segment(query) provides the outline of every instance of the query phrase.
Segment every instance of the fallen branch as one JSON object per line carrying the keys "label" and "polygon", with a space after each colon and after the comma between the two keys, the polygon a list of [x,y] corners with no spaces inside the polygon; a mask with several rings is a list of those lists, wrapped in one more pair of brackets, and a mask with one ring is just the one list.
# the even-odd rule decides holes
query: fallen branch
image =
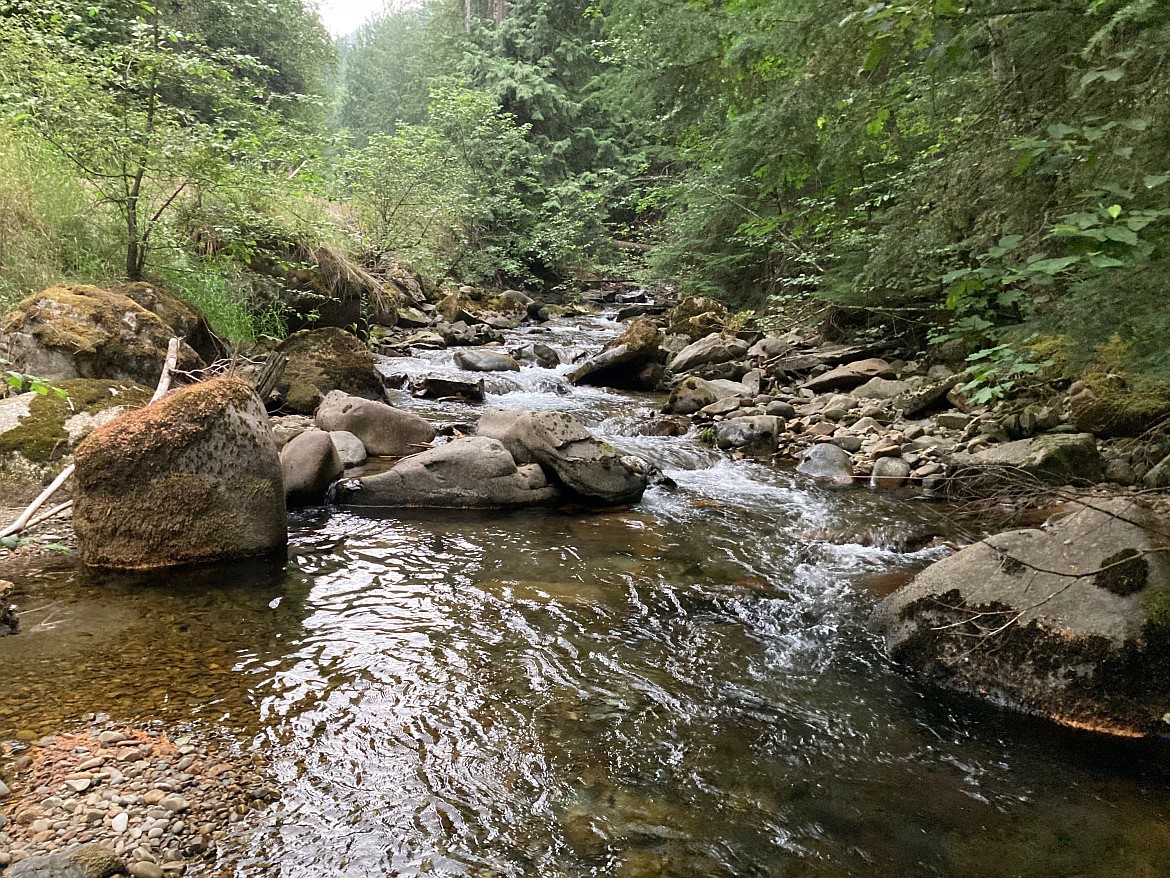
{"label": "fallen branch", "polygon": [[155,392],[151,399],[151,403],[161,400],[169,390],[177,364],[181,341],[178,337],[174,337],[169,341],[167,354],[162,372]]}
{"label": "fallen branch", "polygon": [[73,474],[76,468],[74,463],[66,466],[57,477],[25,510],[12,525],[0,532],[0,539],[20,532],[26,528],[35,514],[44,504]]}

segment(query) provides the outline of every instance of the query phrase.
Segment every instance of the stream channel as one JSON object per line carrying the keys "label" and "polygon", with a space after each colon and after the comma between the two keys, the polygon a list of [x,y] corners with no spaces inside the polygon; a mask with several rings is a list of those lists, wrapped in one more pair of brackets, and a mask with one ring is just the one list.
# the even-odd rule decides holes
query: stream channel
{"label": "stream channel", "polygon": [[[1170,783],[1154,748],[1105,743],[919,687],[889,662],[865,624],[880,584],[924,565],[947,550],[898,551],[924,534],[949,533],[943,509],[908,497],[822,489],[789,470],[729,459],[689,438],[643,436],[663,398],[566,385],[562,367],[486,376],[490,406],[573,410],[611,444],[655,463],[678,487],[655,487],[629,511],[547,509],[507,512],[309,510],[292,515],[289,563],[144,577],[97,576],[62,563],[35,574],[22,610],[27,634],[0,640],[8,704],[0,704],[0,737],[52,733],[90,713],[227,734],[268,761],[283,799],[254,820],[255,830],[233,869],[238,876],[826,876],[1170,876]],[[565,355],[598,348],[623,328],[606,317],[548,323],[508,339],[545,342]],[[474,423],[478,407],[414,399],[403,390],[393,401],[440,422]],[[448,351],[381,362],[387,372],[456,374]]]}

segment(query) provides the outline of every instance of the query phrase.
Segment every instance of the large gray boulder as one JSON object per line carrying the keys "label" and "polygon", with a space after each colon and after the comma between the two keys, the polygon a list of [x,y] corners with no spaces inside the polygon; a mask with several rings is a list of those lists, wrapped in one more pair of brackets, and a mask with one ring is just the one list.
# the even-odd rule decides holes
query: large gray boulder
{"label": "large gray boulder", "polygon": [[723,363],[744,358],[749,350],[746,342],[734,337],[728,337],[718,333],[713,333],[683,348],[669,363],[670,370],[677,374],[685,373],[706,365]]}
{"label": "large gray boulder", "polygon": [[330,433],[316,430],[299,434],[285,445],[280,452],[280,458],[287,504],[294,507],[320,504],[325,502],[330,486],[341,476],[344,466]]}
{"label": "large gray boulder", "polygon": [[520,364],[509,355],[503,352],[481,349],[457,350],[454,355],[454,363],[462,370],[474,372],[487,372],[520,371]]}
{"label": "large gray boulder", "polygon": [[152,569],[270,555],[284,550],[287,540],[286,510],[280,461],[265,409],[252,388],[239,379],[222,378],[187,387],[145,408],[124,414],[93,432],[77,447],[73,523],[82,560],[88,565],[116,569]]}
{"label": "large gray boulder", "polygon": [[853,484],[853,470],[851,455],[836,445],[828,443],[817,443],[806,449],[796,471],[817,480],[841,486],[848,486]]}
{"label": "large gray boulder", "polygon": [[318,408],[315,419],[318,427],[327,432],[344,431],[356,435],[362,442],[370,455],[396,457],[420,451],[420,447],[434,440],[436,432],[431,424],[418,415],[395,408],[387,404],[350,396],[340,391],[333,391],[327,395]]}
{"label": "large gray boulder", "polygon": [[1017,530],[987,538],[930,567],[880,604],[873,621],[893,656],[932,683],[1050,717],[1067,725],[1126,735],[1143,735],[1167,730],[1164,719],[1170,694],[1170,561],[1164,553],[1168,528],[1147,508],[1129,499],[1117,498],[1079,507],[1043,529]]}
{"label": "large gray boulder", "polygon": [[605,346],[602,351],[575,368],[565,376],[571,384],[583,384],[635,390],[653,390],[662,379],[664,369],[659,361],[662,334],[654,323],[647,319],[637,319],[619,337]]}
{"label": "large gray boulder", "polygon": [[541,468],[534,464],[519,466],[501,442],[484,437],[465,437],[405,459],[387,472],[342,484],[337,498],[343,505],[362,506],[461,508],[501,508],[542,504],[555,499],[559,493],[548,482]]}
{"label": "large gray boulder", "polygon": [[479,421],[477,434],[501,441],[519,464],[536,463],[544,469],[549,478],[580,498],[592,502],[610,504],[634,503],[640,500],[648,484],[648,472],[643,462],[636,458],[622,456],[592,435],[576,417],[568,413],[524,410],[506,411],[494,410],[486,413]]}

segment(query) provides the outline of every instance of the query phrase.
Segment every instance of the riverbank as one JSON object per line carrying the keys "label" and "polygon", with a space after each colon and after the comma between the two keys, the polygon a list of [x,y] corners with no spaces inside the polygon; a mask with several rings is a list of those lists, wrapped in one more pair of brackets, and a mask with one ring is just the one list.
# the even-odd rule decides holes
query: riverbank
{"label": "riverbank", "polygon": [[263,809],[279,795],[267,782],[262,759],[246,757],[230,742],[200,736],[197,732],[169,733],[156,726],[124,726],[96,717],[80,728],[40,738],[31,730],[19,730],[3,761],[7,766],[0,797],[0,866],[6,867],[30,858],[74,849],[77,845],[98,844],[112,852],[136,878],[161,878],[168,875],[215,873],[230,863],[232,846],[247,835],[241,831],[253,809]]}

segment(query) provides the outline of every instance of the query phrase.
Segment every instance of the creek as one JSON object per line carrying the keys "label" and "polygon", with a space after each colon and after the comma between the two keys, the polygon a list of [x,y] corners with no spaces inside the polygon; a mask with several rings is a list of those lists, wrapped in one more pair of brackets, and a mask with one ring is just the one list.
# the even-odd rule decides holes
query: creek
{"label": "creek", "polygon": [[[574,410],[610,443],[657,465],[678,487],[654,487],[628,512],[560,508],[507,512],[309,510],[293,515],[289,562],[143,577],[95,575],[59,563],[35,574],[23,609],[26,635],[0,640],[7,703],[0,704],[0,738],[48,734],[93,713],[227,733],[268,763],[283,798],[254,820],[254,831],[232,868],[240,876],[720,876],[1101,876],[1170,875],[1170,800],[1164,767],[1153,747],[1114,745],[918,687],[887,660],[865,622],[881,591],[947,550],[915,547],[954,530],[941,508],[903,496],[823,489],[791,471],[728,458],[690,437],[649,436],[661,397],[567,386],[560,369],[486,375],[490,406]],[[622,326],[599,317],[544,325],[509,340],[544,342],[564,354],[598,348]],[[414,399],[402,391],[392,401],[438,421],[474,424],[478,406]],[[448,351],[381,362],[386,372],[457,374]]]}

